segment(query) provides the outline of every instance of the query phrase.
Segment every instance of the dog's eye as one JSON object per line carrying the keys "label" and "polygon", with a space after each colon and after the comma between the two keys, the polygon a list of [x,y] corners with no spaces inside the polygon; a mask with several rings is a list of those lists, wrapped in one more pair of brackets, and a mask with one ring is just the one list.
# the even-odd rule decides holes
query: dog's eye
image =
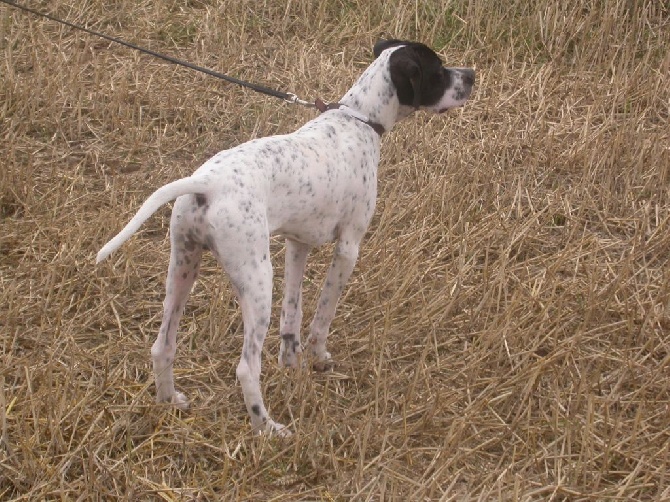
{"label": "dog's eye", "polygon": [[451,72],[445,68],[443,68],[441,73],[440,71],[440,80],[445,89],[449,88],[451,85],[452,78],[451,77]]}
{"label": "dog's eye", "polygon": [[437,88],[444,87],[448,87],[449,80],[449,76],[448,72],[444,69],[441,71],[436,71],[432,73],[430,79],[429,77],[429,82],[432,87]]}

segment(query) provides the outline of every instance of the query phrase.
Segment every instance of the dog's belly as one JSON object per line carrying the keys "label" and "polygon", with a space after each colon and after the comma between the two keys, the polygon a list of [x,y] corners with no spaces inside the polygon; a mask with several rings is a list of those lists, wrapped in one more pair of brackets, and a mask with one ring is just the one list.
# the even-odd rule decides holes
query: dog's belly
{"label": "dog's belly", "polygon": [[272,232],[272,234],[292,239],[305,244],[315,247],[334,240],[338,238],[339,232],[339,227],[337,219],[323,216],[311,221],[306,219],[300,220],[289,221]]}
{"label": "dog's belly", "polygon": [[321,234],[306,232],[301,230],[296,232],[282,230],[275,233],[273,235],[289,239],[309,245],[311,247],[317,247],[329,242],[336,240],[336,233],[337,229],[333,229],[333,234],[329,237],[325,234]]}
{"label": "dog's belly", "polygon": [[[318,190],[309,195],[301,195],[289,192],[276,197],[268,209],[268,225],[271,234],[285,236],[312,246],[318,246],[339,238],[341,231],[354,227],[364,229],[367,225],[374,209],[374,201],[375,191],[354,186],[348,191],[342,191],[331,185],[330,191]],[[275,196],[280,195],[275,191]]]}

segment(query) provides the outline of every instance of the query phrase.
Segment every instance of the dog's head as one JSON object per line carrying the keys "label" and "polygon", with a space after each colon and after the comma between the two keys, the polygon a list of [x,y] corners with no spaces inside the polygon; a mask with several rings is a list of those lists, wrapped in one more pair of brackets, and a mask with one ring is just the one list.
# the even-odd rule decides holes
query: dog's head
{"label": "dog's head", "polygon": [[424,44],[397,40],[380,40],[375,45],[373,50],[376,58],[385,50],[395,48],[389,59],[391,79],[396,88],[398,97],[401,105],[413,109],[426,109],[440,114],[451,108],[463,106],[470,96],[475,80],[475,73],[473,69],[444,67],[438,55]]}

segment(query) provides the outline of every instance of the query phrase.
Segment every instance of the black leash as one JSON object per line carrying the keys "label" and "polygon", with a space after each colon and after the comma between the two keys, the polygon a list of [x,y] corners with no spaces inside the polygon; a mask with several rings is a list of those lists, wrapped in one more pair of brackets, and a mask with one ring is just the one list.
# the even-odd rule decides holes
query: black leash
{"label": "black leash", "polygon": [[3,3],[32,14],[67,26],[127,47],[169,62],[178,65],[195,70],[200,72],[253,90],[257,92],[278,98],[288,102],[298,104],[309,107],[316,107],[314,103],[299,99],[297,95],[276,90],[265,86],[244,81],[182,60],[147,49],[125,41],[58,18],[18,4],[9,0],[0,0]]}
{"label": "black leash", "polygon": [[[322,113],[329,110],[347,108],[339,103],[325,104],[322,100],[317,98],[314,103],[299,99],[297,95],[276,90],[265,86],[244,81],[182,60],[147,49],[125,41],[90,29],[18,4],[9,0],[0,0],[0,2],[32,14],[67,26],[127,47],[169,62],[178,65],[242,86],[263,94],[278,98],[291,103],[299,104],[303,106],[315,108]],[[358,114],[355,118],[373,128],[381,137],[385,130],[381,124],[373,122]]]}

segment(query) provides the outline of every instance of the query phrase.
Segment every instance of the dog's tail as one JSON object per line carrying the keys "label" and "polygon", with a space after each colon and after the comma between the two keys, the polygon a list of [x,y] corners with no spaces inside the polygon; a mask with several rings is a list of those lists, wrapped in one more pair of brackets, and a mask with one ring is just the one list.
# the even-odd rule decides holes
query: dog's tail
{"label": "dog's tail", "polygon": [[208,180],[198,177],[188,177],[167,184],[155,191],[143,204],[137,212],[124,228],[114,237],[110,241],[106,243],[98,253],[96,259],[97,264],[106,258],[132,236],[147,219],[163,205],[180,196],[188,194],[207,193]]}

